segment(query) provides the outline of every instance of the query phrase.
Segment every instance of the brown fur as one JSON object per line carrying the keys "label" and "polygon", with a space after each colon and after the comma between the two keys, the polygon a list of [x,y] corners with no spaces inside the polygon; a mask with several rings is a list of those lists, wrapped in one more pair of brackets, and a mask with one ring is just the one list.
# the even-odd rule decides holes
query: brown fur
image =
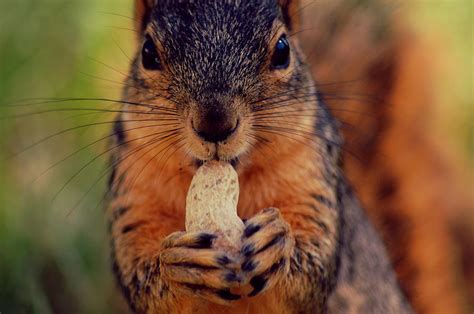
{"label": "brown fur", "polygon": [[[138,256],[142,259],[157,259],[160,251],[160,238],[164,238],[177,230],[184,230],[184,218],[185,198],[192,175],[193,168],[178,170],[183,166],[169,161],[166,170],[161,172],[160,179],[156,179],[153,167],[158,165],[148,165],[150,170],[142,173],[134,184],[133,198],[139,197],[142,206],[134,206],[133,211],[125,215],[114,223],[112,235],[115,240],[115,250],[122,272],[133,276],[134,260],[130,260],[130,248],[127,243],[133,243],[134,256]],[[273,206],[281,208],[282,214],[291,225],[298,225],[303,230],[310,230],[315,227],[299,217],[314,214],[310,212],[305,214],[306,208],[302,207],[299,211],[293,207],[286,209],[287,204],[311,202],[310,199],[294,199],[299,195],[303,195],[299,189],[298,183],[302,178],[299,174],[287,169],[299,169],[309,172],[318,171],[305,168],[307,158],[314,158],[314,153],[309,149],[307,155],[303,154],[299,160],[295,160],[290,153],[286,160],[280,160],[276,163],[260,157],[263,164],[258,164],[241,172],[239,176],[242,189],[239,201],[239,215],[244,218],[253,217],[260,209]],[[170,304],[168,310],[163,310],[163,304],[155,304],[156,309],[150,299],[148,311],[153,312],[159,308],[164,312],[187,313],[292,313],[292,309],[280,302],[282,290],[239,301],[231,308],[214,304],[186,295],[179,297]],[[312,175],[306,180],[308,190],[317,191],[334,199],[333,195],[317,180]],[[124,227],[137,225],[136,231],[124,238],[123,233]],[[126,199],[117,198],[112,204],[111,209],[116,204],[122,205],[135,199]],[[150,194],[149,181],[157,183],[161,188]],[[134,161],[135,165],[132,169],[140,169],[144,167],[143,161]],[[331,227],[333,217],[320,217]],[[132,277],[124,278],[125,283],[133,281]],[[135,177],[134,171],[129,171],[129,178]],[[122,250],[127,245],[127,251]]]}

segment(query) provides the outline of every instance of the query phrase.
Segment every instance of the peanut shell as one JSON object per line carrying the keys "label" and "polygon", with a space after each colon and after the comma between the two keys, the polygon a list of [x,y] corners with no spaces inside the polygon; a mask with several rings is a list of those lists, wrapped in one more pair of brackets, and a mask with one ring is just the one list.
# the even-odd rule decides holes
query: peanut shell
{"label": "peanut shell", "polygon": [[244,228],[244,224],[237,214],[237,204],[239,196],[239,190],[238,175],[232,166],[228,163],[214,161],[210,161],[201,166],[197,171],[193,178],[189,188],[186,200],[186,216],[185,223],[187,231],[205,231],[218,234],[215,244],[215,246],[228,251],[236,251],[240,247],[241,237]]}

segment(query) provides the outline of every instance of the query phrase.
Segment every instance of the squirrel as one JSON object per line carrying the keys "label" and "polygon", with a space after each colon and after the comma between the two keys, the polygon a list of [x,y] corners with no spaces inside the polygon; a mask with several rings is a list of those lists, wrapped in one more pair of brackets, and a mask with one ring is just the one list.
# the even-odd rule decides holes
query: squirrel
{"label": "squirrel", "polygon": [[[109,217],[113,266],[115,276],[132,311],[139,313],[411,313],[412,309],[401,289],[382,241],[362,208],[344,175],[341,154],[343,142],[339,132],[339,123],[330,112],[305,60],[297,35],[301,26],[299,15],[302,9],[296,0],[221,1],[205,0],[195,1],[135,0],[135,21],[139,43],[123,93],[123,106],[114,124],[111,163],[113,170],[109,180]],[[231,163],[239,174],[240,190],[238,213],[245,222],[239,260],[213,247],[216,235],[204,232],[184,232],[185,197],[193,174],[202,163],[215,159]],[[247,295],[236,295],[233,288],[247,284],[253,288]]]}

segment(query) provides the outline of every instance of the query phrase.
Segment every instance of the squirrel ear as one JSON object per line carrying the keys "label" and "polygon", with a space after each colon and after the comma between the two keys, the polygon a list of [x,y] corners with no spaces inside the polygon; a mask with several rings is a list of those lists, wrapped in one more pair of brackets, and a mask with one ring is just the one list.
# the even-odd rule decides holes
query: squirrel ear
{"label": "squirrel ear", "polygon": [[141,34],[143,33],[147,26],[150,18],[151,12],[156,1],[157,0],[135,0],[135,26],[138,32]]}
{"label": "squirrel ear", "polygon": [[300,11],[299,13],[300,5],[300,1],[298,0],[278,0],[279,4],[281,8],[284,21],[286,25],[290,31],[294,31],[298,29],[299,28],[300,20]]}

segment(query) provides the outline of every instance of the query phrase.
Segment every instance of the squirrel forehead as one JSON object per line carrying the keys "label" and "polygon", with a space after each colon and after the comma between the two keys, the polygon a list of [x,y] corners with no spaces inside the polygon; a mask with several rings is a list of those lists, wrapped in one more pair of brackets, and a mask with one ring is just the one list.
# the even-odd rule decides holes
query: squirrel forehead
{"label": "squirrel forehead", "polygon": [[230,39],[243,42],[258,39],[266,39],[271,31],[275,22],[280,16],[279,7],[276,0],[261,0],[251,1],[229,0],[217,1],[213,0],[179,1],[159,1],[153,11],[151,19],[154,31],[159,39],[172,48],[174,42],[178,43],[180,48],[185,43],[199,43],[205,40],[209,42]]}
{"label": "squirrel forehead", "polygon": [[161,0],[156,2],[153,13],[155,17],[160,16],[168,16],[179,19],[182,18],[189,19],[198,18],[202,20],[228,17],[230,15],[243,18],[247,17],[266,16],[276,18],[279,12],[279,7],[278,0],[222,0],[218,1],[214,0]]}
{"label": "squirrel forehead", "polygon": [[[249,77],[257,75],[269,54],[269,42],[275,33],[275,25],[280,18],[280,10],[276,0],[234,1],[228,0],[219,1],[211,0],[199,1],[159,1],[153,11],[151,19],[151,29],[154,37],[159,40],[166,56],[166,61],[173,70],[176,79],[180,79],[182,84],[198,87],[199,82],[233,82],[240,85],[245,82],[241,79],[230,80],[234,77]],[[232,86],[239,89],[243,86]]]}

